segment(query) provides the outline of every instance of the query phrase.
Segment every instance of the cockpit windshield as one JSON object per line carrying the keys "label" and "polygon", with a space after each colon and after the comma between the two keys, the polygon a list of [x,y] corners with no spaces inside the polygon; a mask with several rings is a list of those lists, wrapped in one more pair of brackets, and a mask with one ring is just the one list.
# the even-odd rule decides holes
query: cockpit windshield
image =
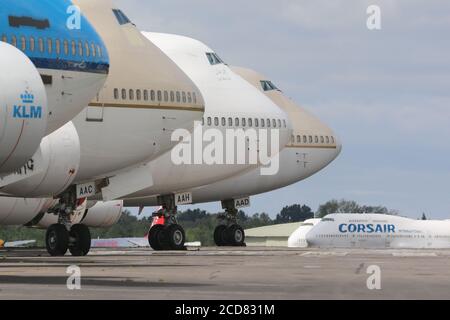
{"label": "cockpit windshield", "polygon": [[211,65],[225,64],[223,60],[215,53],[206,53],[206,55]]}
{"label": "cockpit windshield", "polygon": [[271,91],[275,90],[280,91],[271,81],[270,81],[265,80],[261,81],[261,84],[264,91]]}
{"label": "cockpit windshield", "polygon": [[323,217],[322,222],[333,222],[336,220],[332,218],[324,218]]}

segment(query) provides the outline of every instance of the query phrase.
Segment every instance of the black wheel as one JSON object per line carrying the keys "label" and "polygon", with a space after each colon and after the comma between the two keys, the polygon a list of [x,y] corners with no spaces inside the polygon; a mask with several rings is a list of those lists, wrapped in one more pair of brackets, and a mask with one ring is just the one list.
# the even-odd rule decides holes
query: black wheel
{"label": "black wheel", "polygon": [[216,245],[220,247],[222,246],[226,246],[227,244],[225,233],[227,229],[228,228],[224,225],[220,225],[216,227],[214,233],[214,240]]}
{"label": "black wheel", "polygon": [[174,224],[173,225],[169,225],[166,229],[166,235],[168,240],[169,246],[171,250],[184,250],[185,248],[185,239],[186,239],[184,230],[180,225]]}
{"label": "black wheel", "polygon": [[232,246],[244,246],[245,244],[245,233],[242,227],[238,225],[232,225],[226,229],[226,235],[227,243]]}
{"label": "black wheel", "polygon": [[55,224],[50,226],[47,230],[46,235],[46,246],[48,253],[52,256],[64,256],[68,250],[69,244],[69,234],[65,226],[61,224]]}
{"label": "black wheel", "polygon": [[68,248],[73,256],[85,256],[89,253],[91,246],[91,235],[88,227],[81,224],[76,224],[78,225],[73,225],[69,233],[69,234],[73,241]]}
{"label": "black wheel", "polygon": [[163,225],[155,225],[150,229],[148,237],[149,243],[152,249],[156,251],[160,251],[165,249],[166,248],[165,243],[165,226]]}

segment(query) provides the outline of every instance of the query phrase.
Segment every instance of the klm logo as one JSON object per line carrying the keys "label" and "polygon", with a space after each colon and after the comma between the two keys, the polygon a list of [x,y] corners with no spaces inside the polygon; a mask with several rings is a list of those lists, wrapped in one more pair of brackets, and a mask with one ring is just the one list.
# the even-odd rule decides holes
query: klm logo
{"label": "klm logo", "polygon": [[41,119],[42,117],[42,107],[40,106],[35,106],[34,103],[34,95],[31,94],[27,92],[26,92],[20,96],[21,101],[21,105],[14,105],[13,112],[13,118],[22,119]]}

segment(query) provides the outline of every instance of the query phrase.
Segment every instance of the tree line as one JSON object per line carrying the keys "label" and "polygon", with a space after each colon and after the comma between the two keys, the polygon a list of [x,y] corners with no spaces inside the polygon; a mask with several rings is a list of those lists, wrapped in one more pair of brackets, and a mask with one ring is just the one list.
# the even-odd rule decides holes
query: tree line
{"label": "tree line", "polygon": [[[284,207],[276,217],[272,219],[267,213],[257,213],[249,215],[243,211],[239,211],[238,215],[238,219],[243,228],[247,229],[278,224],[299,222],[316,217],[321,218],[329,214],[336,213],[377,213],[394,215],[398,215],[398,212],[382,206],[371,206],[361,205],[354,201],[340,200],[332,200],[322,205],[321,205],[316,213],[307,205],[296,204]],[[206,246],[214,244],[213,239],[213,233],[218,221],[218,214],[212,213],[198,209],[189,209],[184,211],[180,211],[177,217],[180,224],[185,228],[188,241],[199,241]],[[141,218],[134,215],[129,211],[125,210],[121,218],[117,224],[107,229],[91,229],[92,238],[145,237],[151,224],[152,218],[148,217]],[[24,227],[10,227],[0,226],[0,238],[7,241],[30,240],[37,240],[37,246],[44,246],[45,230],[32,229]]]}

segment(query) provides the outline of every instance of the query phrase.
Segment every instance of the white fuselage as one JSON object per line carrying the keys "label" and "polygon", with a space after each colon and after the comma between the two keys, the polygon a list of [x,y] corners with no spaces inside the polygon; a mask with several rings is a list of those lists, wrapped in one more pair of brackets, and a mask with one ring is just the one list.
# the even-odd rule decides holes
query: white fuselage
{"label": "white fuselage", "polygon": [[[306,234],[306,241],[309,247],[334,248],[380,248],[431,249],[450,248],[450,221],[429,221],[417,220],[396,216],[377,214],[333,214],[325,217]],[[305,238],[304,234],[298,235]]]}
{"label": "white fuselage", "polygon": [[[127,195],[122,198],[135,198],[168,194],[216,182],[242,173],[258,167],[259,163],[227,163],[224,158],[223,164],[208,164],[202,158],[200,163],[196,162],[194,154],[196,150],[196,131],[200,136],[200,151],[201,155],[209,143],[203,141],[204,134],[210,129],[219,131],[225,138],[227,131],[246,130],[253,129],[248,126],[248,119],[269,119],[277,122],[277,127],[270,128],[279,132],[278,150],[272,150],[274,154],[278,154],[285,146],[291,134],[291,126],[288,116],[269,99],[236,74],[226,64],[211,65],[207,56],[212,50],[196,40],[175,35],[143,33],[149,40],[171,58],[180,69],[184,71],[199,89],[205,102],[205,111],[203,122],[196,123],[195,132],[191,135],[192,147],[191,163],[175,164],[173,158],[173,152],[168,152],[151,162],[134,170],[144,170],[151,173],[151,182],[148,178],[148,186]],[[119,184],[125,184],[130,178],[130,172],[123,172],[123,179],[119,180],[122,172],[115,177]],[[240,149],[235,148],[235,154],[248,152],[248,148]],[[244,118],[246,125],[242,122]]]}

